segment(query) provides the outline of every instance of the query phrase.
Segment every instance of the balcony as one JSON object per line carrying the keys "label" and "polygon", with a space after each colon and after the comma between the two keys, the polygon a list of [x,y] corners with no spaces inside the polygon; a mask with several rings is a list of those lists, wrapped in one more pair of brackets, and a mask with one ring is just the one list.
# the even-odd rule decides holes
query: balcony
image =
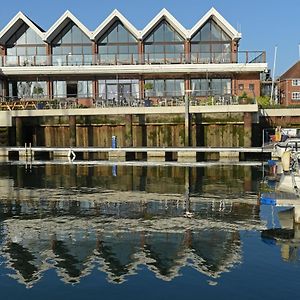
{"label": "balcony", "polygon": [[71,54],[65,55],[50,55],[20,56],[4,56],[0,57],[0,67],[17,67],[40,66],[72,66],[115,65],[127,65],[162,64],[232,64],[241,63],[245,64],[258,63],[266,63],[266,56],[264,51],[240,51],[235,53],[219,53],[215,52],[207,53],[192,53],[188,54],[180,53],[147,53],[142,55],[140,54],[106,54],[84,55],[75,55]]}
{"label": "balcony", "polygon": [[[176,96],[171,94],[163,96],[139,97],[138,94],[131,93],[125,96],[107,97],[98,94],[96,97],[80,97],[77,95],[71,96],[47,96],[35,97],[31,96],[25,97],[0,97],[0,111],[28,110],[63,109],[76,109],[99,108],[107,108],[146,107],[181,107],[185,106],[186,96]],[[208,97],[188,95],[188,102],[190,107],[219,106],[226,106],[233,105],[235,106],[256,104],[256,100],[255,97],[248,97],[246,101],[235,94],[231,93],[227,94],[214,94]]]}

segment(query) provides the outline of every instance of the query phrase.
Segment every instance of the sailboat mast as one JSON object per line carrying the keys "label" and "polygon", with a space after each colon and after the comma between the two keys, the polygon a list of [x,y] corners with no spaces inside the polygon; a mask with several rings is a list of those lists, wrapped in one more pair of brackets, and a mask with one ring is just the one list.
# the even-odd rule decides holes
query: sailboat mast
{"label": "sailboat mast", "polygon": [[273,104],[274,89],[275,77],[276,60],[277,54],[277,46],[275,46],[274,57],[273,67],[272,78],[271,92],[270,103]]}

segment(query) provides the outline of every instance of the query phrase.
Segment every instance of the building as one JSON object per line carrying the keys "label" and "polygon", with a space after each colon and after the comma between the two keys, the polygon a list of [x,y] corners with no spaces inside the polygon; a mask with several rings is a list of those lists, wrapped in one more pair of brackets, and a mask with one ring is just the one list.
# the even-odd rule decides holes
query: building
{"label": "building", "polygon": [[283,74],[280,76],[279,83],[280,103],[286,106],[292,105],[299,104],[300,96],[300,61],[298,61],[290,68]]}
{"label": "building", "polygon": [[57,99],[76,98],[77,103],[89,106],[97,103],[101,106],[111,100],[119,104],[131,104],[146,97],[153,101],[147,105],[156,105],[163,98],[184,96],[187,92],[200,99],[214,97],[218,100],[227,95],[228,99],[245,93],[252,98],[260,95],[260,73],[266,70],[265,51],[239,51],[239,42],[242,35],[228,23],[215,9],[211,8],[190,30],[183,27],[166,9],[162,9],[141,31],[137,29],[116,9],[92,32],[70,12],[66,11],[46,32],[20,11],[0,32],[0,77],[0,94],[4,99],[43,98]]}

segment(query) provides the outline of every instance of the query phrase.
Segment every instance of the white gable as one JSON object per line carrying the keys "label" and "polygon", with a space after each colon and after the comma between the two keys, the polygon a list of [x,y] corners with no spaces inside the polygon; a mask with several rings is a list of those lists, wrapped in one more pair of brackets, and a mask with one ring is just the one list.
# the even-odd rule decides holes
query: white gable
{"label": "white gable", "polygon": [[51,42],[57,35],[69,22],[70,21],[74,22],[77,27],[84,33],[86,34],[88,38],[91,38],[91,33],[71,12],[67,10],[52,26],[46,33],[45,35],[45,39],[47,42]]}
{"label": "white gable", "polygon": [[141,37],[142,39],[158,24],[159,24],[160,21],[164,19],[168,21],[173,28],[184,38],[186,38],[188,33],[186,29],[165,9],[162,9],[148,24],[142,31],[141,33]]}
{"label": "white gable", "polygon": [[229,36],[232,40],[239,39],[240,39],[242,35],[229,24],[218,12],[215,8],[211,8],[195,25],[189,32],[188,37],[189,38],[190,38],[208,21],[211,17]]}
{"label": "white gable", "polygon": [[96,40],[104,33],[109,29],[116,20],[119,20],[128,31],[137,39],[139,39],[140,33],[121,13],[117,10],[114,10],[98,27],[94,32],[92,35],[92,40]]}
{"label": "white gable", "polygon": [[0,42],[1,44],[5,44],[9,39],[18,29],[22,24],[23,22],[27,24],[30,28],[36,32],[38,36],[40,36],[43,40],[45,33],[38,27],[25,15],[21,12],[18,12],[5,27],[1,30],[0,35]]}

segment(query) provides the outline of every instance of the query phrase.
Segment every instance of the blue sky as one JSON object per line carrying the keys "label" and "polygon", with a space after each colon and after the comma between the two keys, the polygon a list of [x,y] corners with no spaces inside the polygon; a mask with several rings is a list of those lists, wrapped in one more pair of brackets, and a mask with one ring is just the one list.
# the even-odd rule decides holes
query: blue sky
{"label": "blue sky", "polygon": [[68,9],[84,24],[92,31],[116,8],[138,29],[142,29],[162,8],[166,8],[183,26],[190,29],[213,5],[230,24],[243,34],[240,44],[240,50],[266,50],[269,69],[273,68],[274,49],[277,44],[277,52],[276,75],[280,75],[299,59],[300,25],[300,0],[275,1],[267,0],[253,0],[249,1],[241,0],[6,0],[2,0],[0,11],[0,30],[4,27],[17,12],[21,11],[46,30]]}

